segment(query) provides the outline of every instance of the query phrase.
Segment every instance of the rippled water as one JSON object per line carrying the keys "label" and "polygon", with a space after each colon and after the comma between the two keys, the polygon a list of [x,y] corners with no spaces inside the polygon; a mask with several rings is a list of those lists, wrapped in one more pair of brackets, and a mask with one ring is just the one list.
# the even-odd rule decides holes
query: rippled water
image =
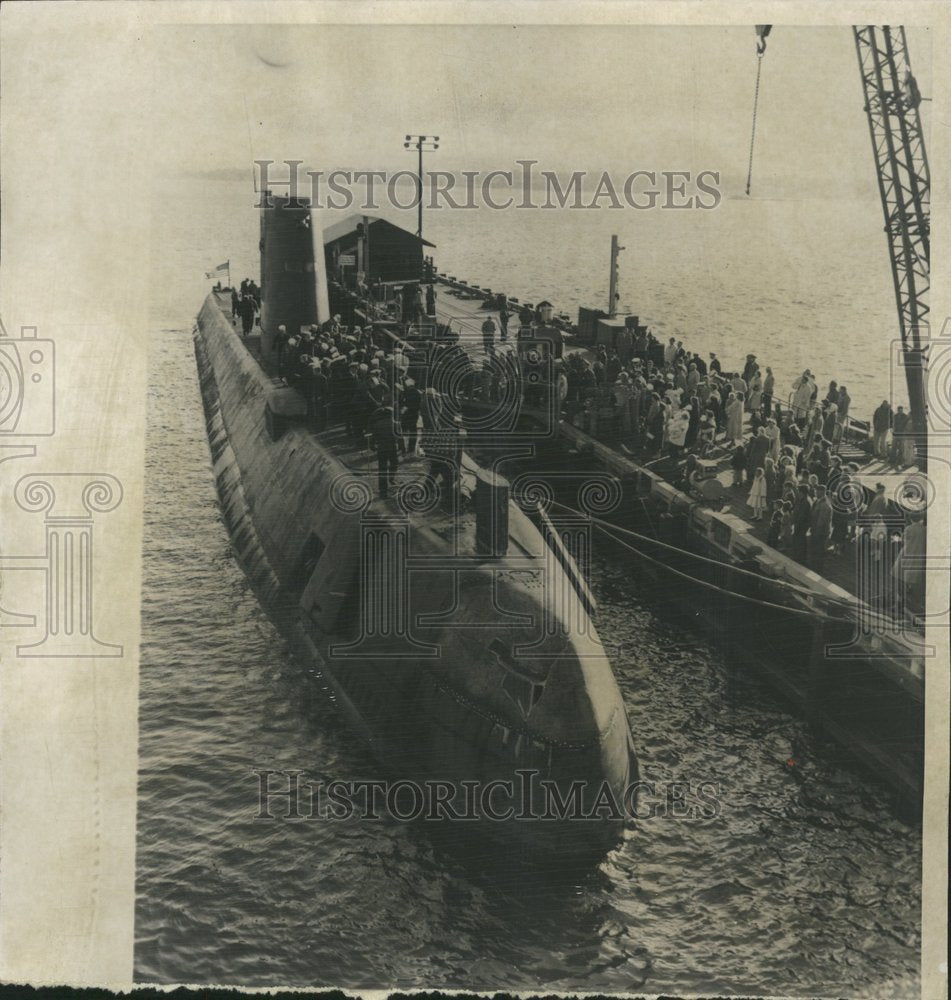
{"label": "rippled water", "polygon": [[150,388],[141,674],[136,977],[139,981],[351,986],[416,985],[560,990],[909,996],[917,991],[920,833],[891,816],[887,793],[843,760],[840,749],[813,741],[803,723],[747,672],[733,670],[690,623],[642,595],[621,561],[597,559],[591,583],[600,601],[597,624],[605,642],[620,647],[615,663],[646,780],[720,783],[719,814],[711,819],[659,817],[639,822],[600,866],[582,872],[557,870],[474,848],[459,849],[426,829],[389,820],[358,823],[257,821],[257,769],[303,769],[312,777],[364,778],[378,773],[374,763],[293,658],[255,598],[230,546],[217,503],[187,319],[199,307],[183,269],[224,259],[220,234],[205,232],[211,250],[201,249],[194,220],[166,219]]}

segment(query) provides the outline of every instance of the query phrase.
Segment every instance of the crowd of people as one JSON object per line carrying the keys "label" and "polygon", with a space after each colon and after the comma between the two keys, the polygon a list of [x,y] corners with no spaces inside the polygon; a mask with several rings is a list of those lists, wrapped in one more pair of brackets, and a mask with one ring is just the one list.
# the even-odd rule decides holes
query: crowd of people
{"label": "crowd of people", "polygon": [[[860,523],[880,549],[884,548],[890,504],[882,484],[872,494],[855,479],[860,465],[844,460],[840,452],[848,426],[851,401],[847,387],[832,380],[823,396],[811,370],[805,370],[789,387],[778,388],[773,371],[749,353],[740,371],[726,371],[714,352],[705,359],[672,336],[665,344],[639,326],[635,335],[628,331],[614,347],[598,346],[592,358],[576,352],[555,363],[556,384],[564,418],[593,437],[612,440],[647,463],[667,458],[673,480],[686,491],[702,496],[704,483],[716,474],[717,461],[728,455],[733,489],[744,494],[752,520],[763,522],[768,544],[819,571],[830,553],[839,553],[854,540]],[[894,414],[885,400],[872,417],[874,452],[900,470],[912,463],[915,453],[909,418],[901,405]]]}
{"label": "crowd of people", "polygon": [[[424,405],[424,393],[435,393],[427,385],[419,360],[397,345],[388,351],[377,345],[369,328],[343,326],[340,315],[293,336],[281,325],[274,340],[279,374],[302,393],[307,402],[308,421],[316,432],[340,424],[354,445],[363,447],[368,443],[375,449],[378,462],[378,486],[381,497],[387,497],[396,484],[396,475],[400,461],[413,456],[426,458],[428,471],[445,507],[451,507],[458,493],[465,430],[458,415],[437,424],[433,416],[440,408]],[[462,349],[447,344],[446,353]]]}
{"label": "crowd of people", "polygon": [[[598,346],[593,353],[565,351],[560,334],[552,335],[552,384],[561,417],[595,438],[613,441],[646,463],[667,459],[672,481],[697,496],[716,471],[717,461],[728,454],[733,489],[744,494],[753,521],[763,522],[767,543],[820,572],[829,553],[840,552],[866,530],[881,548],[885,544],[889,503],[882,485],[872,493],[857,483],[858,465],[841,456],[852,402],[847,387],[832,380],[822,396],[812,370],[806,370],[788,387],[778,388],[773,371],[749,353],[740,371],[726,371],[714,352],[705,359],[672,336],[663,344],[645,327],[620,331],[614,347]],[[316,431],[340,423],[355,443],[370,441],[377,451],[380,495],[385,497],[393,487],[400,458],[424,454],[445,501],[457,492],[465,432],[458,417],[449,426],[433,427],[431,415],[438,407],[425,406],[423,393],[432,394],[432,356],[416,371],[417,359],[397,341],[376,342],[370,328],[344,327],[338,314],[322,325],[292,336],[281,326],[275,339],[279,374],[306,396],[309,422]],[[455,343],[437,345],[444,361],[455,370],[455,392],[470,399],[501,400],[518,372],[517,353],[496,348],[509,339],[509,314],[487,316],[481,327],[483,354],[481,361]],[[900,470],[914,461],[914,447],[908,413],[883,401],[871,420],[873,452]],[[417,287],[403,299],[404,326],[409,336],[413,322],[434,312],[434,292]],[[243,282],[240,293],[233,293],[234,315],[248,331],[246,313],[253,323],[259,292],[251,282]],[[516,316],[516,341],[535,332],[538,316],[526,309]]]}

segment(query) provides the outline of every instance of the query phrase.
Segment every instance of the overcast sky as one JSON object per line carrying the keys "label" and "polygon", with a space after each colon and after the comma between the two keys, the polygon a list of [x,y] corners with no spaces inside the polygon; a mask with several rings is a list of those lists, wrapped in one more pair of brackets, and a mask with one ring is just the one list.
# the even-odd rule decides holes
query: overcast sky
{"label": "overcast sky", "polygon": [[[754,29],[733,27],[265,26],[187,26],[160,27],[153,133],[160,170],[247,169],[253,158],[298,158],[317,170],[338,166],[394,170],[413,166],[414,157],[401,146],[407,131],[440,135],[440,150],[426,161],[430,169],[503,169],[519,158],[537,159],[541,167],[561,170],[720,169],[734,188],[745,179],[756,68]],[[850,28],[777,28],[771,34],[763,66],[754,170],[757,183],[772,184],[774,195],[831,197],[853,190],[874,195],[874,176],[855,48]],[[931,39],[927,28],[908,29],[913,66],[923,95],[931,92]]]}

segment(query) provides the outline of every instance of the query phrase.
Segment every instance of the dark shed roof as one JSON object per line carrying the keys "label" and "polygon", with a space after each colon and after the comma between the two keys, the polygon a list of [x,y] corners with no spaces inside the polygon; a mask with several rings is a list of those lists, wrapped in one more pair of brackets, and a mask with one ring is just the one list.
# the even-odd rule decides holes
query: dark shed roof
{"label": "dark shed roof", "polygon": [[323,240],[325,247],[341,242],[351,242],[356,235],[357,225],[363,223],[366,218],[370,231],[381,228],[397,231],[402,238],[418,242],[423,246],[436,247],[433,243],[419,238],[416,234],[395,225],[377,216],[357,214],[353,214],[344,218],[323,230]]}

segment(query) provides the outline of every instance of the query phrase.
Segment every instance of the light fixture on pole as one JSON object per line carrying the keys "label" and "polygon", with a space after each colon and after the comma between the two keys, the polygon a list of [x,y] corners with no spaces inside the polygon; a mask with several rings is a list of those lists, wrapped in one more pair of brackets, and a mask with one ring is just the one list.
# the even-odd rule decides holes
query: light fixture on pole
{"label": "light fixture on pole", "polygon": [[410,150],[416,150],[418,154],[418,171],[417,175],[418,193],[418,222],[417,235],[422,241],[423,191],[423,153],[424,149],[432,151],[438,149],[439,136],[415,135],[405,135],[404,148]]}

